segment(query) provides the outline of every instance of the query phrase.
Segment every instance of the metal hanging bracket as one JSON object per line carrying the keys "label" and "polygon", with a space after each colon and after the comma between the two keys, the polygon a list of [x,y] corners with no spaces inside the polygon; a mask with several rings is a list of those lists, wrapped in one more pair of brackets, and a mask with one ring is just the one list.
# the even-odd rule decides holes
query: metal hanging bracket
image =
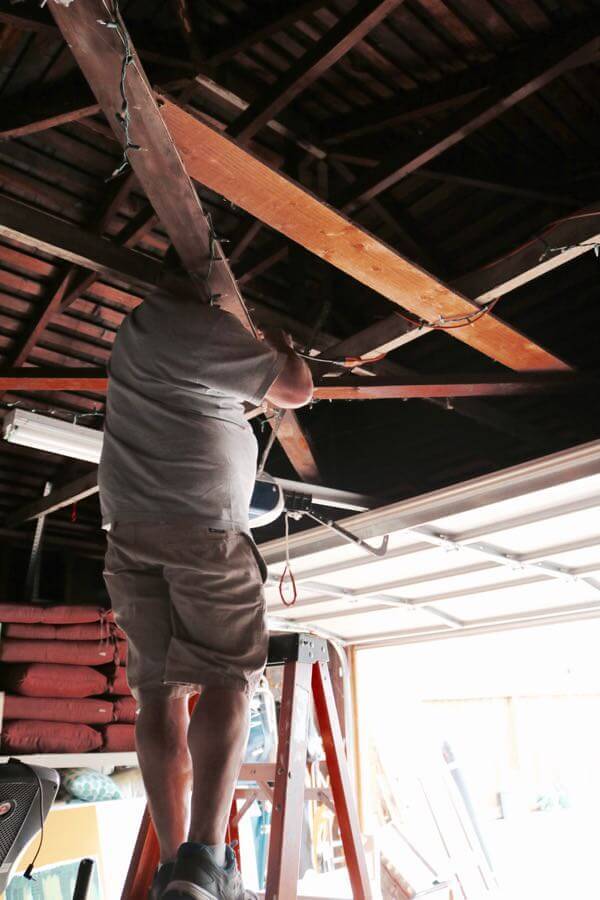
{"label": "metal hanging bracket", "polygon": [[325,517],[316,511],[312,505],[312,498],[308,495],[284,492],[285,502],[285,510],[291,517],[298,518],[306,516],[332,530],[346,541],[354,544],[374,556],[383,557],[387,553],[389,541],[389,535],[384,536],[379,546],[373,546],[363,539],[353,534],[333,520]]}

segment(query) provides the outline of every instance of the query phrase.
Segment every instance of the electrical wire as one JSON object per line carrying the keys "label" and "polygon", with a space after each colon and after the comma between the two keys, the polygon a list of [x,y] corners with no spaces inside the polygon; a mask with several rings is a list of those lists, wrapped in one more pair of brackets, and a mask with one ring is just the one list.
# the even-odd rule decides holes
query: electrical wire
{"label": "electrical wire", "polygon": [[537,235],[524,242],[505,254],[498,257],[480,268],[478,272],[491,268],[500,262],[510,258],[530,246],[534,245],[537,241],[541,241],[545,245],[545,249],[539,258],[539,262],[545,261],[552,253],[563,252],[569,249],[575,249],[581,246],[585,246],[585,242],[577,243],[560,247],[550,247],[544,239],[544,236],[555,227],[566,222],[593,217],[600,216],[600,210],[596,212],[582,213],[577,213],[554,220],[541,232]]}
{"label": "electrical wire", "polygon": [[408,313],[397,311],[397,315],[419,328],[427,328],[433,330],[451,330],[457,328],[461,328],[475,323],[493,310],[502,297],[498,297],[471,313],[451,318],[440,317],[437,321],[429,322],[421,318],[412,316]]}
{"label": "electrical wire", "polygon": [[[108,16],[107,20],[97,19],[99,24],[116,32],[123,48],[119,86],[121,98],[121,110],[116,114],[116,118],[124,133],[125,143],[122,160],[106,181],[114,179],[130,165],[129,155],[131,151],[141,151],[145,150],[131,139],[130,130],[131,120],[129,99],[127,93],[127,69],[136,63],[133,47],[122,17],[118,0],[101,0]],[[209,232],[209,250],[208,269],[203,281],[207,289],[209,304],[216,303],[222,295],[216,293],[211,293],[209,289],[209,280],[216,262],[228,262],[221,249],[219,239],[215,232],[210,214],[206,214],[206,219]],[[257,332],[235,280],[231,275],[232,289],[246,315],[248,326],[256,338]]]}
{"label": "electrical wire", "polygon": [[271,428],[271,433],[264,450],[257,470],[257,478],[262,475],[272,448],[276,439],[286,410],[282,408],[277,411],[276,418],[276,422]]}
{"label": "electrical wire", "polygon": [[43,787],[40,776],[34,767],[18,760],[19,763],[35,775],[38,786],[39,813],[40,823],[40,837],[34,857],[27,867],[24,873],[24,877],[28,880],[33,880],[32,873],[42,848],[44,840],[44,819],[43,796]]}
{"label": "electrical wire", "polygon": [[[539,241],[545,244],[545,249],[539,258],[539,262],[543,262],[552,255],[583,247],[588,247],[594,250],[595,255],[600,258],[600,242],[583,242],[553,247],[548,245],[544,239],[543,235],[558,225],[570,221],[591,217],[600,216],[600,210],[596,212],[574,214],[557,219],[551,223],[538,235],[525,242],[506,254],[481,267],[480,271],[491,268],[500,262],[511,257]],[[447,331],[472,325],[485,316],[491,313],[502,297],[497,297],[473,312],[460,316],[450,318],[442,317],[433,322],[397,310],[396,314],[417,327]],[[316,361],[328,362],[332,364],[344,366],[348,363],[331,360],[326,360],[321,357],[306,357]],[[357,361],[356,365],[364,364],[378,359]],[[384,358],[385,354],[378,358]]]}
{"label": "electrical wire", "polygon": [[369,357],[346,357],[343,359],[330,359],[321,355],[313,356],[303,351],[295,350],[295,354],[308,361],[337,366],[345,368],[353,368],[378,362],[384,359],[387,354],[384,353]]}

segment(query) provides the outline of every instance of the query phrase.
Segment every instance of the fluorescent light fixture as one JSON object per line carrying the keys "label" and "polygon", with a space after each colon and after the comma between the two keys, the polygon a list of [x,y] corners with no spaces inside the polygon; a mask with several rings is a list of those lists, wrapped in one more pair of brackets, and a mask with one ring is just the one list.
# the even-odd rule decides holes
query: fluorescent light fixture
{"label": "fluorescent light fixture", "polygon": [[54,418],[14,408],[5,418],[3,424],[3,438],[11,443],[94,463],[99,463],[103,439],[102,432]]}
{"label": "fluorescent light fixture", "polygon": [[[103,432],[52,417],[26,411],[16,408],[4,418],[2,436],[8,442],[88,462],[99,463],[103,440]],[[266,496],[265,491],[258,495],[265,504],[264,524],[280,515],[283,505],[282,492],[310,495],[312,503],[328,507],[361,511],[378,505],[374,499],[364,495],[312,484],[285,479],[275,478],[264,472],[257,481],[268,484],[274,496]],[[272,510],[270,520],[266,516],[266,509]]]}

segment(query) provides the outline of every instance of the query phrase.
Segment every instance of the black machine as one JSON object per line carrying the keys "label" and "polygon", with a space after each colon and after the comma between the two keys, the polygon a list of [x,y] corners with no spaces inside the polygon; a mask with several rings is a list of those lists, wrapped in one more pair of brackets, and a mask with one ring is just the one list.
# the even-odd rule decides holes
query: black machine
{"label": "black machine", "polygon": [[50,810],[58,790],[60,782],[59,773],[52,769],[25,764],[15,759],[0,765],[0,894],[3,894],[9,882],[12,870],[21,853],[38,832],[43,831],[44,822]]}
{"label": "black machine", "polygon": [[250,505],[250,529],[259,528],[269,524],[282,515],[297,520],[303,517],[307,517],[332,530],[345,541],[355,544],[374,556],[385,556],[388,546],[388,536],[384,536],[380,546],[374,546],[345,529],[329,516],[320,512],[319,507],[324,507],[354,511],[365,511],[379,502],[367,496],[350,492],[273,477],[263,472],[257,477]]}

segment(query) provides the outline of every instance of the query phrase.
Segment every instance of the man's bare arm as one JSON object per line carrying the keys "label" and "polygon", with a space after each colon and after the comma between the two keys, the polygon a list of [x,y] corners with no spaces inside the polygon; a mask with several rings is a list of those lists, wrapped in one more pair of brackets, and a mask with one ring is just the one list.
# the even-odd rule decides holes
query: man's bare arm
{"label": "man's bare arm", "polygon": [[313,395],[313,381],[311,372],[306,362],[296,354],[292,346],[291,338],[285,332],[278,330],[264,332],[264,339],[272,348],[287,356],[285,365],[267,393],[266,398],[270,403],[281,408],[291,409],[302,407],[309,403]]}

